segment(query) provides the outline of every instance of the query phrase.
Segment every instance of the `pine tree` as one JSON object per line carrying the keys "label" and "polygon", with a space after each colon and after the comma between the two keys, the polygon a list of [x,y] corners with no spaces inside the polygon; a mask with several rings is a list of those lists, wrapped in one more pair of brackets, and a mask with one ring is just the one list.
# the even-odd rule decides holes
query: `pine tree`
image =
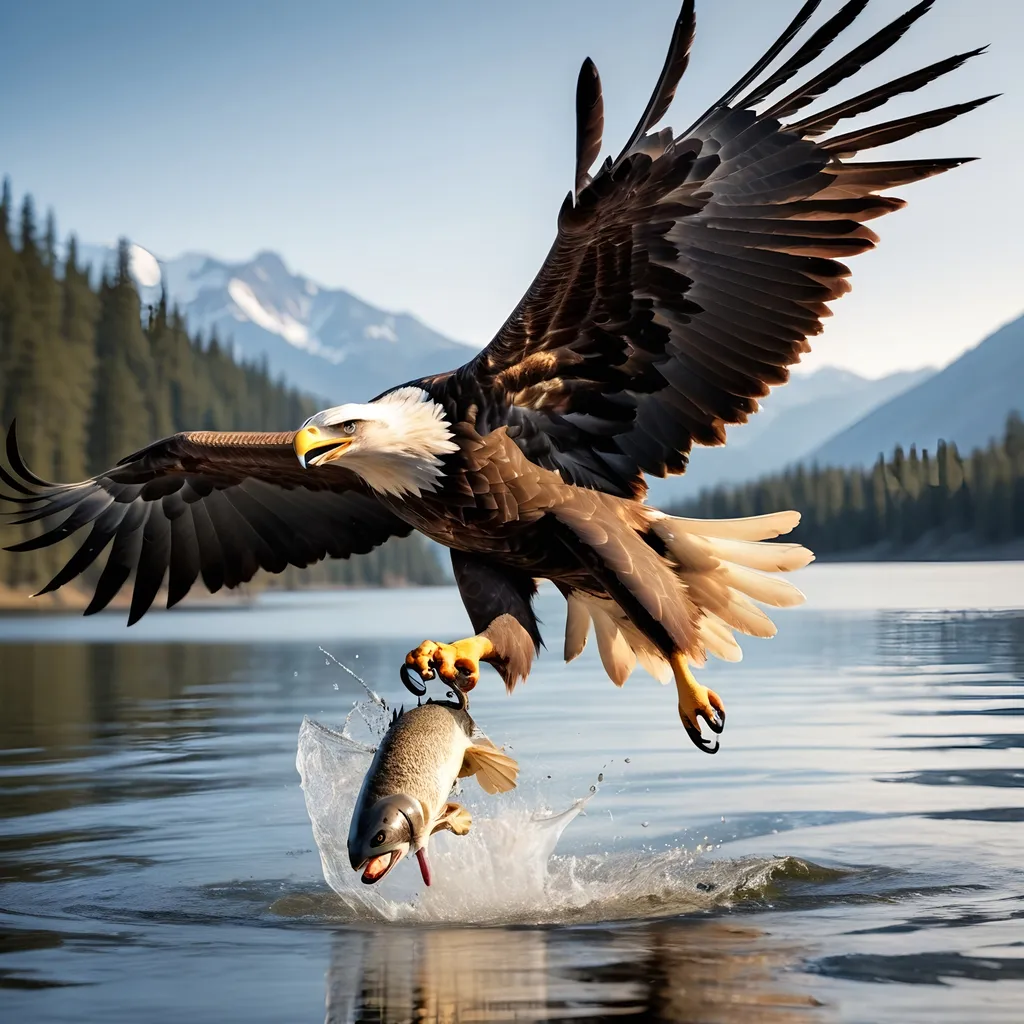
{"label": "pine tree", "polygon": [[36,472],[45,478],[53,479],[57,441],[54,436],[54,424],[61,414],[59,377],[62,373],[60,335],[61,297],[59,285],[47,260],[47,254],[38,241],[32,199],[26,195],[22,206],[19,256],[26,315],[20,321],[21,328],[14,340],[16,351],[16,368],[11,382],[14,389],[12,413],[19,423],[19,440],[27,459],[31,458]]}
{"label": "pine tree", "polygon": [[0,230],[9,240],[10,230],[10,222],[11,212],[13,208],[12,199],[12,190],[10,178],[5,176],[2,183],[2,190],[0,190]]}
{"label": "pine tree", "polygon": [[104,278],[100,288],[100,309],[97,327],[96,349],[101,370],[97,382],[90,435],[90,462],[93,472],[98,472],[151,441],[169,433],[168,396],[160,392],[156,369],[148,341],[142,327],[140,300],[130,273],[130,256],[128,242],[122,238],[119,244],[116,270],[112,278]]}
{"label": "pine tree", "polygon": [[48,209],[44,237],[41,252],[44,264],[52,271],[57,266],[57,258],[56,249],[57,239],[55,215],[52,209]]}
{"label": "pine tree", "polygon": [[88,472],[88,429],[95,385],[96,352],[95,343],[98,300],[90,285],[87,270],[78,266],[77,240],[73,236],[69,239],[62,280],[61,349],[59,382],[62,413],[55,427],[57,432],[57,447],[54,464],[54,478],[58,480],[79,480]]}

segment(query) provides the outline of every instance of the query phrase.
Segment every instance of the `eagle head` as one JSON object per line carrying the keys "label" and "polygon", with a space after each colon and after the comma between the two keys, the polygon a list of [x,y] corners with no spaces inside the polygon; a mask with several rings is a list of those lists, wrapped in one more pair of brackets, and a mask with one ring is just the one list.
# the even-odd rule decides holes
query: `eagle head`
{"label": "eagle head", "polygon": [[374,490],[396,496],[436,490],[444,473],[442,457],[458,449],[451,427],[442,407],[420,388],[410,386],[395,390],[370,403],[362,404],[349,403],[318,412],[309,418],[294,437],[294,448],[303,469],[337,463],[355,472]]}

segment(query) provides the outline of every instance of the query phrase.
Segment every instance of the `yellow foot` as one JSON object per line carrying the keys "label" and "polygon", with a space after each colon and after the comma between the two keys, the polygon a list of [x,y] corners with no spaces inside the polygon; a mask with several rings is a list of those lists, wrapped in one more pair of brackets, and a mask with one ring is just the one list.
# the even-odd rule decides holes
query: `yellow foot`
{"label": "yellow foot", "polygon": [[471,690],[479,682],[480,662],[495,654],[493,646],[487,637],[479,635],[448,644],[427,640],[408,653],[405,660],[405,666],[415,670],[424,681],[432,679],[437,675],[444,681],[465,691]]}
{"label": "yellow foot", "polygon": [[718,752],[720,742],[707,740],[701,735],[700,719],[704,720],[713,733],[720,733],[724,730],[726,716],[724,706],[718,694],[697,682],[683,655],[676,653],[672,659],[672,666],[677,688],[679,713],[683,726],[694,745],[704,752],[711,754]]}
{"label": "yellow foot", "polygon": [[466,835],[470,830],[472,819],[470,812],[456,802],[449,802],[432,830],[431,834],[447,829],[460,836]]}

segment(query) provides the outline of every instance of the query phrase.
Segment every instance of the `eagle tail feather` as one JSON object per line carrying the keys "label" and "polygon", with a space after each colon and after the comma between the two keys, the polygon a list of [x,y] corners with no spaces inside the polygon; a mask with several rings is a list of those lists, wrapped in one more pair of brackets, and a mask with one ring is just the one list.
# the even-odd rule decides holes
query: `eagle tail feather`
{"label": "eagle tail feather", "polygon": [[[813,553],[798,543],[771,543],[771,539],[789,533],[800,521],[799,513],[793,510],[758,516],[725,520],[697,520],[657,513],[651,527],[678,565],[677,575],[686,587],[690,599],[703,613],[698,630],[703,650],[725,661],[738,661],[743,656],[733,632],[766,638],[775,635],[776,625],[758,605],[783,608],[803,604],[804,594],[788,581],[766,573],[781,573],[803,568],[814,559]],[[704,660],[703,653],[686,652],[696,665]]]}
{"label": "eagle tail feather", "polygon": [[[683,652],[693,666],[703,666],[709,654],[728,662],[739,662],[743,655],[734,633],[766,638],[776,635],[776,626],[761,606],[789,608],[804,602],[803,592],[776,574],[792,572],[809,564],[814,556],[807,548],[795,543],[773,543],[771,539],[790,533],[800,522],[799,512],[787,511],[740,519],[704,520],[670,516],[655,509],[645,509],[649,530],[660,543],[648,542],[669,557],[660,564],[671,571],[678,584],[662,611],[677,619],[691,618],[694,638]],[[567,662],[582,653],[592,624],[601,661],[607,676],[621,687],[638,664],[663,684],[674,677],[666,655],[637,627],[616,600],[573,590],[569,591],[564,653]]]}

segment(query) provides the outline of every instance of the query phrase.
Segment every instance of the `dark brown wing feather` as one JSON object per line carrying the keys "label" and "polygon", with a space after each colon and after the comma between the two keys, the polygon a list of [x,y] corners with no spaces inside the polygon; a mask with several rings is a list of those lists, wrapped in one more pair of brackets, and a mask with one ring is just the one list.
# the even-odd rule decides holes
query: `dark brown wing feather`
{"label": "dark brown wing feather", "polygon": [[[980,51],[959,55],[856,96],[794,125],[784,122],[889,49],[932,5],[925,0],[773,103],[771,96],[829,48],[865,8],[864,0],[850,0],[772,72],[770,67],[813,16],[818,0],[807,1],[767,54],[684,135],[656,129],[685,67],[693,32],[692,4],[686,0],[678,20],[664,69],[643,117],[624,152],[566,198],[558,215],[558,235],[534,283],[488,347],[460,370],[423,382],[454,414],[471,418],[481,433],[505,426],[527,457],[574,483],[628,496],[644,492],[642,474],[680,473],[693,444],[722,444],[726,425],[744,422],[773,385],[782,384],[829,314],[828,304],[846,292],[849,270],[840,260],[873,247],[878,238],[864,223],[902,206],[902,201],[877,193],[954,168],[962,159],[846,163],[857,152],[896,141],[965,113],[985,99],[863,128],[829,140],[827,133],[842,119],[880,106],[894,96],[920,88]],[[578,154],[595,156],[594,91],[582,88]],[[728,105],[747,88],[750,93],[735,107]]]}
{"label": "dark brown wing feather", "polygon": [[695,7],[694,0],[684,0],[671,37],[664,65],[644,112],[620,155],[619,159],[631,152],[638,141],[665,116],[675,95],[678,84],[686,70],[696,28]]}
{"label": "dark brown wing feather", "polygon": [[577,149],[575,177],[575,194],[579,193],[590,181],[589,171],[600,152],[603,134],[604,112],[600,78],[595,64],[589,58],[584,61],[578,77],[576,99]]}
{"label": "dark brown wing feather", "polygon": [[76,484],[60,485],[40,480],[23,465],[13,424],[6,440],[10,471],[0,466],[0,478],[15,494],[0,494],[0,498],[21,506],[6,516],[15,524],[43,521],[50,529],[7,550],[28,551],[54,544],[87,527],[89,531],[75,553],[40,593],[54,591],[83,573],[109,545],[110,551],[86,614],[102,610],[134,573],[135,581],[128,623],[133,624],[149,609],[166,577],[169,608],[182,599],[200,576],[211,593],[249,581],[259,569],[280,573],[288,564],[303,567],[328,557],[341,558],[369,551],[392,536],[406,536],[411,528],[382,506],[355,474],[336,466],[302,469],[294,455],[291,433],[179,433],[150,445],[100,475]]}

